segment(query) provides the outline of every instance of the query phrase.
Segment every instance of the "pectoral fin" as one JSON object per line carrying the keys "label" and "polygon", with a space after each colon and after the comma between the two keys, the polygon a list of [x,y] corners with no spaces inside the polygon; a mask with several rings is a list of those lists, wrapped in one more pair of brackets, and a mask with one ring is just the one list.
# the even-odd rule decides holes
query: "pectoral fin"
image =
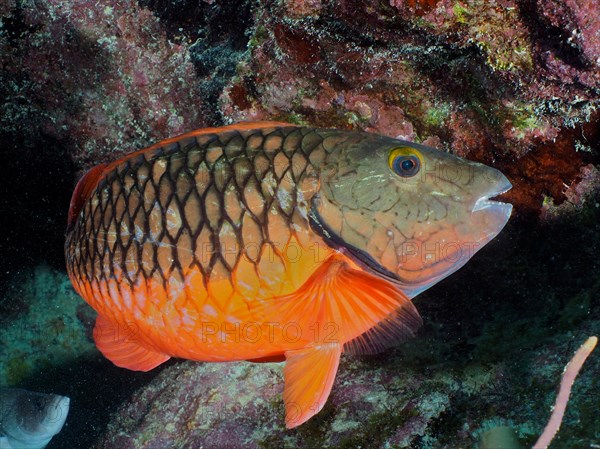
{"label": "pectoral fin", "polygon": [[335,343],[331,343],[285,352],[286,362],[284,370],[285,388],[283,393],[286,412],[286,428],[293,428],[305,422],[320,411],[323,407],[330,393],[337,371],[342,350],[342,345]]}
{"label": "pectoral fin", "polygon": [[414,335],[422,323],[420,316],[409,298],[395,285],[387,280],[358,268],[343,256],[334,255],[322,264],[311,276],[299,290],[291,294],[275,298],[255,307],[256,316],[265,316],[265,322],[292,323],[299,329],[302,336],[314,339],[312,344],[344,343],[346,351],[356,354],[370,354],[380,352],[401,342]]}
{"label": "pectoral fin", "polygon": [[100,314],[96,320],[93,334],[96,345],[103,355],[117,366],[136,371],[149,371],[168,360],[170,356],[161,353],[148,350],[137,341],[135,329],[125,327],[121,328]]}

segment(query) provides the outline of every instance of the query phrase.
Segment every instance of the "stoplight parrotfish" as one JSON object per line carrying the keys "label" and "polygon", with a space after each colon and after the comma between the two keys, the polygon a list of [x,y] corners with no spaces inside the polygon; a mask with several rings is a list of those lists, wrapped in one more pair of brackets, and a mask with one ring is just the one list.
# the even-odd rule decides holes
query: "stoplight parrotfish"
{"label": "stoplight parrotfish", "polygon": [[510,189],[512,184],[498,170],[415,143],[363,132],[313,128],[273,122],[255,122],[200,130],[167,140],[108,164],[97,165],[82,177],[71,199],[65,250],[68,274],[76,290],[98,313],[93,336],[100,351],[116,365],[133,370],[149,371],[172,357],[201,361],[284,361],[286,426],[298,426],[320,411],[330,394],[342,352],[361,354],[378,353],[414,335],[422,321],[410,299],[454,272],[503,229],[513,206],[489,199]]}
{"label": "stoplight parrotfish", "polygon": [[43,449],[62,428],[67,417],[70,401],[68,397],[54,394],[46,394],[15,388],[0,387],[0,449]]}

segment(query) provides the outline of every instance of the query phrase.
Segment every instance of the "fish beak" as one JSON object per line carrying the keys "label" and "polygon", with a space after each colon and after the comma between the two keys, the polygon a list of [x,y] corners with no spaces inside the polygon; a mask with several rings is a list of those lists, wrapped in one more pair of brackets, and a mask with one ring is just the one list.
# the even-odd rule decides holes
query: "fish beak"
{"label": "fish beak", "polygon": [[491,200],[489,199],[509,191],[512,187],[512,185],[508,179],[502,174],[496,171],[499,176],[488,191],[475,202],[472,211],[473,213],[482,210],[487,209],[496,213],[505,216],[507,220],[512,210],[512,205],[510,204]]}
{"label": "fish beak", "polygon": [[506,177],[497,170],[492,169],[495,173],[495,177],[488,188],[481,197],[476,200],[472,209],[472,214],[473,222],[479,230],[480,236],[478,242],[485,244],[497,235],[502,229],[510,218],[512,211],[512,205],[498,201],[494,201],[490,199],[509,190],[512,186]]}

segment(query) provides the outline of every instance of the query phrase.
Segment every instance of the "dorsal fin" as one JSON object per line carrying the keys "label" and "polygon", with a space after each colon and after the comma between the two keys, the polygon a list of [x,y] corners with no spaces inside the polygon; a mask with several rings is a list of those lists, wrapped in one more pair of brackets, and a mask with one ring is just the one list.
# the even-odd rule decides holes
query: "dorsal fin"
{"label": "dorsal fin", "polygon": [[73,227],[78,216],[85,202],[90,196],[93,191],[98,184],[98,182],[108,164],[100,164],[87,171],[79,181],[72,196],[69,209],[68,218],[67,233]]}
{"label": "dorsal fin", "polygon": [[106,168],[108,172],[116,166],[127,160],[131,159],[139,155],[156,149],[178,141],[184,139],[209,134],[218,134],[229,131],[237,131],[257,129],[282,127],[299,126],[288,123],[271,121],[257,121],[253,122],[241,122],[225,126],[204,128],[196,130],[160,141],[150,146],[126,155],[119,159],[111,163]]}

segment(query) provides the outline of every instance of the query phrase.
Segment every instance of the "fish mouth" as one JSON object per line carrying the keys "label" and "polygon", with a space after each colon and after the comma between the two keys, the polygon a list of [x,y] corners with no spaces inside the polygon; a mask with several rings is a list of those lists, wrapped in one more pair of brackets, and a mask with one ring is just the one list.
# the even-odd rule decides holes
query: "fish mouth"
{"label": "fish mouth", "polygon": [[512,204],[506,203],[491,199],[506,192],[511,189],[512,185],[504,175],[500,174],[500,179],[491,188],[474,202],[471,213],[472,221],[472,231],[479,230],[472,236],[478,235],[475,240],[483,244],[487,243],[501,231],[508,221],[512,212]]}
{"label": "fish mouth", "polygon": [[512,204],[490,199],[508,192],[512,187],[512,185],[508,179],[502,174],[499,181],[493,188],[478,199],[476,201],[473,206],[472,211],[474,213],[483,210],[493,211],[507,216],[507,220],[510,215],[512,210]]}

